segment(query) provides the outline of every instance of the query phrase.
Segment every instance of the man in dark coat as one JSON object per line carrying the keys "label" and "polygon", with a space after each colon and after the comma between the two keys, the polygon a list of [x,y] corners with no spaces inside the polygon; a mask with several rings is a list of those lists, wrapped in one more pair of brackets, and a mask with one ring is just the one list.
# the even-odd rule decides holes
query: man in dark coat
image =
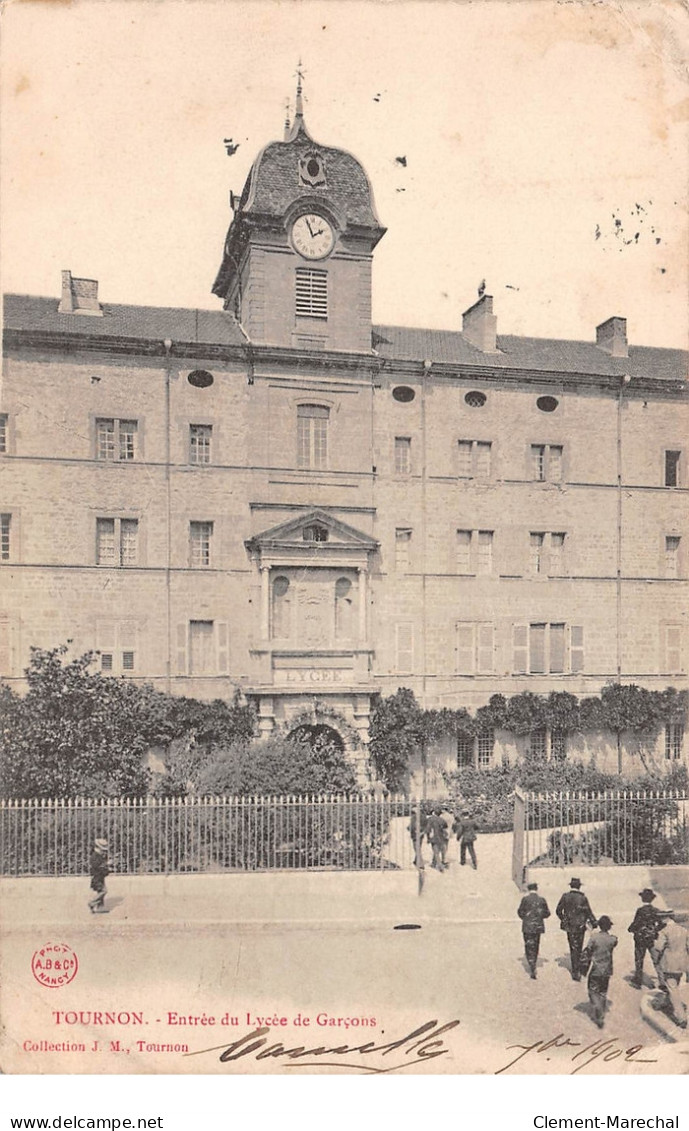
{"label": "man in dark coat", "polygon": [[617,938],[608,932],[613,924],[609,916],[603,915],[598,921],[598,930],[593,933],[584,951],[584,960],[590,966],[587,983],[594,1023],[602,1030],[604,1023],[604,1018],[607,1005],[607,992],[610,978],[613,972],[613,961],[612,952],[618,942]]}
{"label": "man in dark coat", "polygon": [[657,911],[651,906],[656,894],[651,888],[644,888],[639,894],[643,905],[637,909],[633,920],[627,930],[634,936],[634,950],[635,972],[631,982],[634,987],[640,989],[643,983],[643,970],[645,955],[651,950],[661,926],[661,919]]}
{"label": "man in dark coat", "polygon": [[433,855],[431,867],[435,868],[440,871],[444,871],[446,864],[446,854],[449,837],[447,821],[442,816],[442,810],[440,806],[436,806],[427,820],[424,831],[433,851]]}
{"label": "man in dark coat", "polygon": [[457,816],[453,823],[452,830],[456,835],[457,839],[460,843],[460,856],[459,861],[461,865],[465,865],[467,849],[469,854],[473,868],[477,869],[477,862],[475,849],[474,845],[476,840],[477,832],[477,826],[475,821],[470,815],[469,810],[464,810],[461,816]]}
{"label": "man in dark coat", "polygon": [[527,886],[527,893],[521,900],[517,913],[522,922],[522,930],[526,960],[529,967],[531,979],[536,980],[536,969],[541,936],[545,931],[544,920],[551,916],[546,900],[537,893],[538,884],[530,882]]}
{"label": "man in dark coat", "polygon": [[596,921],[586,895],[580,891],[581,881],[577,878],[571,878],[570,883],[570,890],[562,895],[556,907],[556,914],[560,921],[561,930],[566,931],[570,950],[571,976],[574,981],[580,981],[581,975],[581,957],[586,926],[596,927]]}
{"label": "man in dark coat", "polygon": [[109,874],[108,857],[108,845],[106,840],[96,838],[90,860],[91,888],[95,894],[89,902],[89,907],[92,913],[107,913],[104,904],[106,893],[105,877]]}

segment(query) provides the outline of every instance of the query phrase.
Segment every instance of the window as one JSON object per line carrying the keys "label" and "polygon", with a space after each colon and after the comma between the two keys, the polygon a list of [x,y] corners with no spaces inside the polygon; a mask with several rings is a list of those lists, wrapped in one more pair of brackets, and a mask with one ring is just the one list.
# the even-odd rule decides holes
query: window
{"label": "window", "polygon": [[207,465],[211,463],[212,426],[200,424],[190,424],[189,429],[189,463],[197,465]]}
{"label": "window", "polygon": [[328,407],[312,404],[299,405],[297,410],[298,436],[298,464],[299,468],[324,469],[327,465],[327,447],[329,411]]}
{"label": "window", "polygon": [[682,629],[680,625],[674,624],[662,624],[661,629],[661,656],[662,672],[670,674],[683,672],[682,639]]}
{"label": "window", "polygon": [[472,767],[474,763],[474,736],[457,735],[457,764],[459,769]]}
{"label": "window", "polygon": [[131,566],[138,564],[138,519],[98,518],[96,522],[96,564],[106,566]]}
{"label": "window", "polygon": [[459,769],[473,767],[480,769],[489,769],[492,763],[494,750],[494,733],[491,729],[479,734],[478,736],[458,735],[457,740],[457,764]]}
{"label": "window", "polygon": [[8,450],[8,418],[7,414],[0,414],[0,454],[5,454]]}
{"label": "window", "polygon": [[528,624],[514,624],[513,629],[513,669],[515,673],[543,674],[547,673],[558,674],[576,673],[582,671],[584,663],[583,648],[583,627],[562,622],[535,622]]}
{"label": "window", "polygon": [[137,641],[137,623],[129,620],[98,620],[96,628],[96,648],[100,655],[100,662],[101,670],[106,673],[119,674],[136,671],[138,650]]}
{"label": "window", "polygon": [[0,514],[0,560],[5,561],[10,560],[11,552],[11,519],[12,517],[10,513]]}
{"label": "window", "polygon": [[549,413],[554,412],[557,408],[559,403],[557,399],[551,396],[542,396],[537,399],[537,406],[540,411]]}
{"label": "window", "polygon": [[492,573],[493,561],[493,545],[494,531],[485,531],[457,530],[456,557],[457,572],[461,574],[477,574],[486,575]]}
{"label": "window", "polygon": [[10,676],[14,674],[13,623],[11,614],[4,612],[0,612],[0,676]]}
{"label": "window", "polygon": [[666,487],[676,487],[680,486],[680,478],[682,469],[681,464],[681,456],[682,454],[680,450],[665,450],[664,475],[664,483]]}
{"label": "window", "polygon": [[460,478],[489,478],[491,473],[491,462],[492,442],[465,440],[459,440],[457,446],[457,454],[458,468],[457,473]]}
{"label": "window", "polygon": [[211,564],[211,544],[213,532],[213,522],[205,521],[191,521],[190,528],[189,563],[191,568],[209,568]]}
{"label": "window", "polygon": [[566,532],[531,532],[529,546],[529,568],[532,575],[549,575],[563,576],[565,572],[565,554]]}
{"label": "window", "polygon": [[303,540],[306,542],[319,542],[323,543],[328,541],[329,532],[327,528],[320,524],[311,524],[304,527],[302,533]]}
{"label": "window", "polygon": [[563,447],[558,445],[534,444],[530,446],[531,468],[531,475],[533,479],[540,481],[561,482],[563,469]]}
{"label": "window", "polygon": [[97,459],[103,461],[134,461],[137,457],[137,444],[138,424],[136,420],[96,419]]}
{"label": "window", "polygon": [[487,674],[492,673],[494,669],[494,627],[492,623],[484,622],[459,622],[456,627],[457,674],[464,675]]}
{"label": "window", "polygon": [[566,745],[566,732],[558,729],[553,729],[550,733],[550,752],[551,760],[566,760],[566,754],[567,750]]}
{"label": "window", "polygon": [[395,437],[395,475],[406,476],[411,475],[411,438],[407,437]]}
{"label": "window", "polygon": [[550,534],[550,574],[562,576],[565,572],[564,565],[565,533],[559,532]]}
{"label": "window", "polygon": [[189,627],[189,674],[211,674],[215,671],[214,652],[214,621],[191,621]]}
{"label": "window", "polygon": [[401,674],[411,674],[413,669],[413,626],[411,622],[398,623],[395,627],[395,672]]}
{"label": "window", "polygon": [[344,577],[337,580],[335,586],[335,636],[337,640],[351,640],[353,632],[353,608],[352,583],[350,579]]}
{"label": "window", "polygon": [[327,272],[322,270],[300,268],[296,269],[296,316],[327,319],[328,315]]}
{"label": "window", "polygon": [[545,761],[547,750],[547,733],[545,728],[540,728],[530,733],[528,743],[528,754],[531,759]]}
{"label": "window", "polygon": [[682,723],[668,723],[665,727],[665,757],[667,760],[674,761],[680,760],[682,756],[684,729]]}
{"label": "window", "polygon": [[493,759],[494,743],[494,731],[488,730],[477,735],[477,763],[479,769],[486,769],[490,767]]}
{"label": "window", "polygon": [[280,575],[275,578],[273,582],[272,625],[272,636],[277,639],[285,639],[291,635],[291,612],[290,583],[287,577]]}
{"label": "window", "polygon": [[465,403],[470,407],[475,408],[480,408],[484,406],[486,402],[486,395],[480,391],[476,390],[473,390],[466,393],[464,399]]}
{"label": "window", "polygon": [[545,533],[541,532],[530,532],[530,572],[533,574],[539,574],[544,572],[544,553]]}
{"label": "window", "polygon": [[665,536],[665,577],[675,579],[679,577],[679,562],[680,544],[681,540],[679,536]]}
{"label": "window", "polygon": [[395,569],[399,572],[408,572],[410,568],[410,557],[412,533],[411,529],[398,528],[395,532]]}

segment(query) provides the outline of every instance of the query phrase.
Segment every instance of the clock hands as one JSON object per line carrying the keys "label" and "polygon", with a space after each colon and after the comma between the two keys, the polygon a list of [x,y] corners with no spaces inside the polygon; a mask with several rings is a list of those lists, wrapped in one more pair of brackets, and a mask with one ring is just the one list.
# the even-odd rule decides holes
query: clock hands
{"label": "clock hands", "polygon": [[324,233],[324,228],[319,228],[316,232],[312,229],[309,217],[305,215],[305,221],[312,239],[316,238]]}

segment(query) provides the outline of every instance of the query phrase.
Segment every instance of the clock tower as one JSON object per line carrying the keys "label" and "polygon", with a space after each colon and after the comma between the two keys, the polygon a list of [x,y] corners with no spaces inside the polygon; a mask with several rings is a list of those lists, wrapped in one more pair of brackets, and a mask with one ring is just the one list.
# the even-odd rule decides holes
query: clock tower
{"label": "clock tower", "polygon": [[371,280],[372,252],[385,231],[377,216],[371,187],[362,165],[347,152],[314,142],[304,124],[301,73],[298,78],[295,120],[286,126],[284,140],[268,144],[256,158],[234,211],[213,292],[224,300],[224,307],[236,315],[252,343],[284,347],[355,351],[371,350]]}

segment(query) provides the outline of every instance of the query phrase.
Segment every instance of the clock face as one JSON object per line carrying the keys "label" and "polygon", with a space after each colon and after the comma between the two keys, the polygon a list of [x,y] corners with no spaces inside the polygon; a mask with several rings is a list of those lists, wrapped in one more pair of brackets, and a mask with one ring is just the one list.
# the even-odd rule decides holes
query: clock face
{"label": "clock face", "polygon": [[305,259],[318,259],[325,258],[331,252],[335,242],[335,234],[330,224],[321,216],[315,213],[308,213],[299,217],[293,224],[291,234],[294,247]]}

